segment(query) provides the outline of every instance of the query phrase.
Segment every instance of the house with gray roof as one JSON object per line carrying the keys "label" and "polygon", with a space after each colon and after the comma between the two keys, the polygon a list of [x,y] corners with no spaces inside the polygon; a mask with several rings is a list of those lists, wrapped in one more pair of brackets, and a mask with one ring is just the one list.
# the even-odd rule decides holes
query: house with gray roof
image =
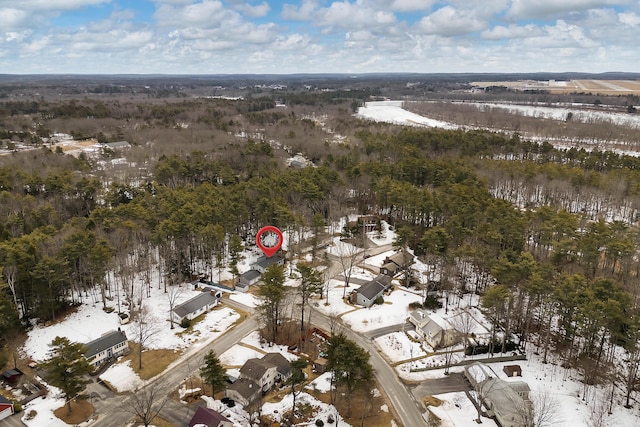
{"label": "house with gray roof", "polygon": [[529,396],[530,388],[525,381],[507,381],[501,378],[488,366],[478,361],[465,367],[465,375],[472,385],[480,401],[487,409],[487,415],[495,418],[502,427],[525,427],[530,424],[532,409],[532,404]]}
{"label": "house with gray roof", "polygon": [[386,257],[380,270],[380,274],[388,275],[392,277],[410,267],[414,262],[414,255],[404,250],[400,250],[400,251],[390,256]]}
{"label": "house with gray roof", "polygon": [[262,360],[268,364],[276,367],[277,377],[276,381],[280,382],[285,381],[291,376],[291,365],[289,361],[280,353],[275,352],[273,353],[268,353],[262,357]]}
{"label": "house with gray roof", "polygon": [[127,149],[131,148],[131,144],[127,141],[116,141],[114,142],[110,142],[101,144],[102,148],[107,148],[112,150],[116,150]]}
{"label": "house with gray roof", "polygon": [[4,396],[0,395],[0,420],[1,420],[10,416],[14,413],[14,404],[6,398]]}
{"label": "house with gray roof", "polygon": [[250,286],[256,283],[260,280],[261,274],[259,271],[252,269],[240,275],[239,280],[235,287],[236,291],[244,292],[248,291]]}
{"label": "house with gray roof", "polygon": [[208,311],[217,305],[220,295],[220,291],[212,290],[207,290],[202,292],[198,295],[175,307],[172,311],[171,315],[174,321],[179,323],[184,319],[192,320],[194,318]]}
{"label": "house with gray roof", "polygon": [[392,282],[392,277],[385,275],[379,275],[378,277],[362,285],[358,289],[353,291],[351,297],[351,302],[366,307],[371,307],[376,299],[384,294],[384,292],[391,288]]}
{"label": "house with gray roof", "polygon": [[273,387],[278,377],[278,371],[276,366],[262,359],[253,358],[248,360],[240,369],[240,378],[246,378],[251,380],[260,385],[263,392],[266,392]]}
{"label": "house with gray roof", "polygon": [[264,273],[267,268],[275,264],[280,266],[284,266],[285,259],[283,253],[280,251],[276,253],[271,257],[261,256],[257,258],[255,262],[250,265],[250,269],[258,271],[260,274]]}
{"label": "house with gray roof", "polygon": [[84,356],[93,367],[99,367],[103,364],[124,354],[128,353],[128,341],[125,332],[119,329],[118,330],[105,333],[100,337],[84,345],[86,349]]}
{"label": "house with gray roof", "polygon": [[415,326],[416,333],[428,344],[435,349],[444,347],[448,347],[455,344],[460,341],[461,334],[445,319],[435,313],[429,314],[426,310],[418,309],[411,312],[408,320]]}
{"label": "house with gray roof", "polygon": [[263,393],[262,387],[254,381],[248,378],[240,378],[225,389],[225,397],[229,398],[242,405],[245,407],[256,401]]}

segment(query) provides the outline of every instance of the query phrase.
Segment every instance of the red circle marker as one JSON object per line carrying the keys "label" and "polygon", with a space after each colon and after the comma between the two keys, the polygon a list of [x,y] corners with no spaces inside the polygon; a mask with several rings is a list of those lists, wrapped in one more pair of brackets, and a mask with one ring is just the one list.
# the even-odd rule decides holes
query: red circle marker
{"label": "red circle marker", "polygon": [[[260,229],[256,235],[256,244],[268,258],[272,257],[280,248],[283,242],[283,237],[282,233],[279,229],[274,226],[265,226]],[[269,241],[264,243],[262,237],[265,234],[273,234],[277,237],[277,241],[273,242]]]}

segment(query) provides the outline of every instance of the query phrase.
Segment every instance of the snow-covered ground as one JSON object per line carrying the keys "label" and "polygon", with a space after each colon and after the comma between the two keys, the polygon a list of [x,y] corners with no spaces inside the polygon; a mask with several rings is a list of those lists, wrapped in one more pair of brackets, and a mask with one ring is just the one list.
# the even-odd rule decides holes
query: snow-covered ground
{"label": "snow-covered ground", "polygon": [[379,122],[384,122],[403,125],[435,127],[445,129],[456,129],[460,127],[454,124],[438,120],[427,118],[403,109],[402,107],[403,101],[376,101],[374,102],[367,102],[364,107],[360,107],[356,115],[358,117]]}

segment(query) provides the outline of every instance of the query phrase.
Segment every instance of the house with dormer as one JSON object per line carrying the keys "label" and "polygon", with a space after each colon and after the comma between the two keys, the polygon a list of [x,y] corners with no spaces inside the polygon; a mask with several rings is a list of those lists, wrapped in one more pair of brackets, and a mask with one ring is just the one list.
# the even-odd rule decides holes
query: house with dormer
{"label": "house with dormer", "polygon": [[450,346],[460,341],[461,334],[445,319],[435,313],[429,314],[426,310],[418,309],[411,312],[408,319],[410,323],[414,325],[417,334],[429,345],[435,349]]}

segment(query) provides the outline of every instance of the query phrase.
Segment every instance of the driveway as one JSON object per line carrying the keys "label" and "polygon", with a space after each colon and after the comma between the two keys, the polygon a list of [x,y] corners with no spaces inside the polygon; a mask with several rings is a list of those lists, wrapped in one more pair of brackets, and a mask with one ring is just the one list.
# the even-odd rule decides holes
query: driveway
{"label": "driveway", "polygon": [[446,377],[426,380],[417,385],[409,385],[408,387],[417,400],[421,402],[424,397],[453,392],[463,392],[472,390],[471,386],[462,373],[452,373]]}
{"label": "driveway", "polygon": [[14,414],[0,421],[0,427],[24,427],[27,425],[23,423],[22,424],[21,418],[24,414],[24,412],[21,412],[17,414]]}

